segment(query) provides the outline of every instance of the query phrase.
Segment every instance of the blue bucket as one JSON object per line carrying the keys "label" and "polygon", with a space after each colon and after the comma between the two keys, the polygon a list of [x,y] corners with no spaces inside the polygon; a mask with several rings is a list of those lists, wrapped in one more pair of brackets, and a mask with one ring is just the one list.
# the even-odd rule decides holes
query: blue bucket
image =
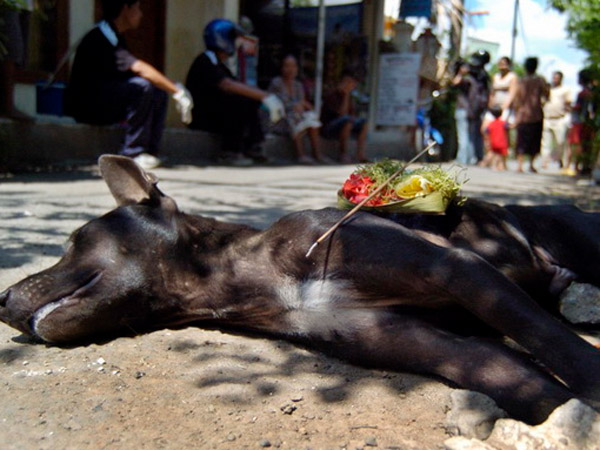
{"label": "blue bucket", "polygon": [[60,116],[64,115],[64,95],[66,87],[66,84],[61,82],[56,82],[49,85],[45,82],[38,82],[36,85],[36,110],[37,114],[43,114]]}

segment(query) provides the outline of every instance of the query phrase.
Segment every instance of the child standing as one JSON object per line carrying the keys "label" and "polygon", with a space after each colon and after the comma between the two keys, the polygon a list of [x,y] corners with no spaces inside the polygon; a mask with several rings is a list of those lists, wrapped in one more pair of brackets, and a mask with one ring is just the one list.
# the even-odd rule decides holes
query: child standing
{"label": "child standing", "polygon": [[490,148],[491,151],[487,154],[482,164],[484,166],[493,168],[497,170],[506,170],[506,161],[508,153],[509,144],[508,131],[508,123],[502,119],[502,109],[499,107],[493,107],[489,109],[494,118],[494,120],[486,126],[485,133],[487,134]]}
{"label": "child standing", "polygon": [[[568,138],[569,148],[567,153],[566,162],[562,173],[567,175],[586,174],[591,173],[592,143],[594,136],[594,131],[593,127],[590,123],[593,119],[595,113],[593,104],[592,79],[590,72],[585,69],[578,72],[578,81],[582,89],[578,94],[575,103],[572,108],[571,119],[571,127],[569,131]],[[574,162],[575,168],[570,165]]]}

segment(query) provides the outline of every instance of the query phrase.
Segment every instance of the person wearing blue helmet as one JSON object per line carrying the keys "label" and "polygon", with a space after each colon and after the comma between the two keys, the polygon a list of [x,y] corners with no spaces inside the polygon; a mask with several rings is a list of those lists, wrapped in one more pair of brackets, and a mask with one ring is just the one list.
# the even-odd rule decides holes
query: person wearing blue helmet
{"label": "person wearing blue helmet", "polygon": [[211,132],[222,136],[222,150],[220,158],[223,162],[239,165],[246,165],[265,160],[260,148],[264,135],[259,119],[258,109],[262,104],[268,111],[272,122],[278,122],[285,115],[283,103],[276,95],[237,80],[225,63],[236,52],[236,38],[246,33],[243,29],[228,19],[215,19],[207,24],[203,34],[206,50],[195,58],[189,70],[186,81],[186,86],[194,100],[193,117],[190,128]]}

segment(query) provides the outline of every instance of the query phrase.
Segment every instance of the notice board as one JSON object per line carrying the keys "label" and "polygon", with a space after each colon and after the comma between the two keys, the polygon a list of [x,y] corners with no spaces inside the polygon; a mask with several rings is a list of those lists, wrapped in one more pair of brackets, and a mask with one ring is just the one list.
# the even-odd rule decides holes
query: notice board
{"label": "notice board", "polygon": [[419,72],[421,57],[421,53],[391,53],[380,55],[377,103],[376,125],[392,126],[407,125],[414,125],[416,121],[417,99],[419,83]]}

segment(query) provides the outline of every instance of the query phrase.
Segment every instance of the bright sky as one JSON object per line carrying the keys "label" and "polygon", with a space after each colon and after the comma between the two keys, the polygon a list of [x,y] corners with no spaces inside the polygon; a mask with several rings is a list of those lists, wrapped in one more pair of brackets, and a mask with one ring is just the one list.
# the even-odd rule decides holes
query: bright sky
{"label": "bright sky", "polygon": [[[570,87],[574,94],[578,91],[577,82],[577,72],[585,65],[586,53],[576,48],[572,41],[568,39],[565,29],[567,17],[547,7],[547,0],[519,0],[520,12],[518,27],[518,34],[515,46],[515,61],[522,63],[527,56],[537,56],[540,60],[538,72],[549,80],[553,71],[560,70],[565,74],[564,84]],[[472,17],[466,24],[466,31],[467,35],[494,42],[500,43],[499,55],[510,56],[511,51],[512,29],[514,6],[514,0],[465,0],[465,8],[470,11],[489,11],[488,15]],[[386,13],[390,13],[397,15],[399,0],[386,0]]]}

